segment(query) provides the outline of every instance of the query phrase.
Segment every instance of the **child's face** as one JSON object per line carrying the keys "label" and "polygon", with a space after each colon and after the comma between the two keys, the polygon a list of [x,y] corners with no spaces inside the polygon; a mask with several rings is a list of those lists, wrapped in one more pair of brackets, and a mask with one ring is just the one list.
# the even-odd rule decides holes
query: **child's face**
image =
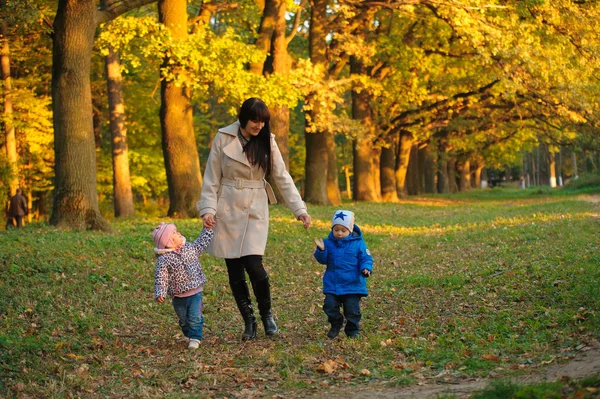
{"label": "child's face", "polygon": [[349,236],[350,232],[347,228],[341,225],[337,224],[333,226],[332,231],[335,238],[339,240],[348,236]]}
{"label": "child's face", "polygon": [[168,246],[167,244],[167,248],[176,248],[182,245],[184,241],[184,239],[181,233],[176,229],[171,233],[171,237]]}

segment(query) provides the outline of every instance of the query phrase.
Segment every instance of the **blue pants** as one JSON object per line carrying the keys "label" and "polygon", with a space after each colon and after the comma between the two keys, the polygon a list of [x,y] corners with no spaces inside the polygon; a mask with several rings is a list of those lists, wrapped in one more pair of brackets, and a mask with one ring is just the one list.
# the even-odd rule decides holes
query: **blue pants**
{"label": "blue pants", "polygon": [[179,320],[179,324],[183,333],[187,338],[201,340],[203,339],[203,327],[204,319],[202,313],[202,294],[201,292],[188,297],[174,297],[172,303]]}
{"label": "blue pants", "polygon": [[[347,336],[355,336],[359,334],[359,325],[361,318],[360,303],[361,295],[343,295],[325,294],[323,309],[327,316],[329,322],[333,328],[341,329],[344,322],[344,316],[346,319],[346,325],[344,330]],[[343,305],[343,317],[339,310]]]}

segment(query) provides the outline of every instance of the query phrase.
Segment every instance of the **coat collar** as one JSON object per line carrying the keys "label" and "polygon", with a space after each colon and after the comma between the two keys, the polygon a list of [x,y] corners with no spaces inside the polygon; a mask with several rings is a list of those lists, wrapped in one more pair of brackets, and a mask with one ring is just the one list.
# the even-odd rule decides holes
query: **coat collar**
{"label": "coat collar", "polygon": [[233,140],[223,148],[223,152],[230,158],[250,167],[251,166],[246,156],[243,152],[243,149],[239,139],[237,139],[237,135],[240,127],[239,121],[236,122],[226,127],[219,129],[219,132],[235,137]]}

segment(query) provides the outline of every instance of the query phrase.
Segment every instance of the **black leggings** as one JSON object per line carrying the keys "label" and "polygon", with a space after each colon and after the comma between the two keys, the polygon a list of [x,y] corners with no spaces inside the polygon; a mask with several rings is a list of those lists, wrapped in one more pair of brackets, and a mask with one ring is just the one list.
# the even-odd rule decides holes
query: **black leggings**
{"label": "black leggings", "polygon": [[262,262],[262,255],[249,255],[240,258],[232,259],[225,259],[230,284],[241,280],[245,280],[245,271],[247,272],[252,282],[260,281],[268,277],[267,273],[264,268]]}

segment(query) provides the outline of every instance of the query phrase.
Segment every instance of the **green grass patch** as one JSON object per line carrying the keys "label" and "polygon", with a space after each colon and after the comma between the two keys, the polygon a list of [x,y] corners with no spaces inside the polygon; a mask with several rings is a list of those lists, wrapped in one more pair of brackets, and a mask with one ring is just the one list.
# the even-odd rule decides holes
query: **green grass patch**
{"label": "green grass patch", "polygon": [[[199,351],[188,353],[171,306],[153,302],[153,258],[151,232],[160,218],[143,218],[113,221],[113,233],[64,231],[40,224],[0,233],[0,359],[0,397],[168,397],[296,396],[335,391],[341,387],[375,383],[398,387],[429,379],[483,377],[493,371],[510,377],[555,359],[567,359],[600,334],[600,248],[599,208],[597,197],[589,195],[592,186],[584,185],[580,192],[573,188],[539,193],[532,190],[479,190],[455,196],[436,195],[408,199],[397,204],[345,203],[343,207],[353,210],[375,260],[373,276],[368,280],[370,295],[362,301],[362,338],[327,340],[328,323],[321,309],[323,266],[314,261],[312,237],[326,237],[334,207],[310,207],[315,224],[307,233],[285,207],[271,206],[271,233],[264,260],[272,281],[274,310],[281,334],[268,340],[260,327],[258,340],[241,344],[242,322],[229,290],[225,262],[203,254],[201,261],[208,278],[204,293],[205,339]],[[176,221],[181,232],[191,240],[201,229],[200,219]],[[552,384],[538,390],[557,390]]]}

